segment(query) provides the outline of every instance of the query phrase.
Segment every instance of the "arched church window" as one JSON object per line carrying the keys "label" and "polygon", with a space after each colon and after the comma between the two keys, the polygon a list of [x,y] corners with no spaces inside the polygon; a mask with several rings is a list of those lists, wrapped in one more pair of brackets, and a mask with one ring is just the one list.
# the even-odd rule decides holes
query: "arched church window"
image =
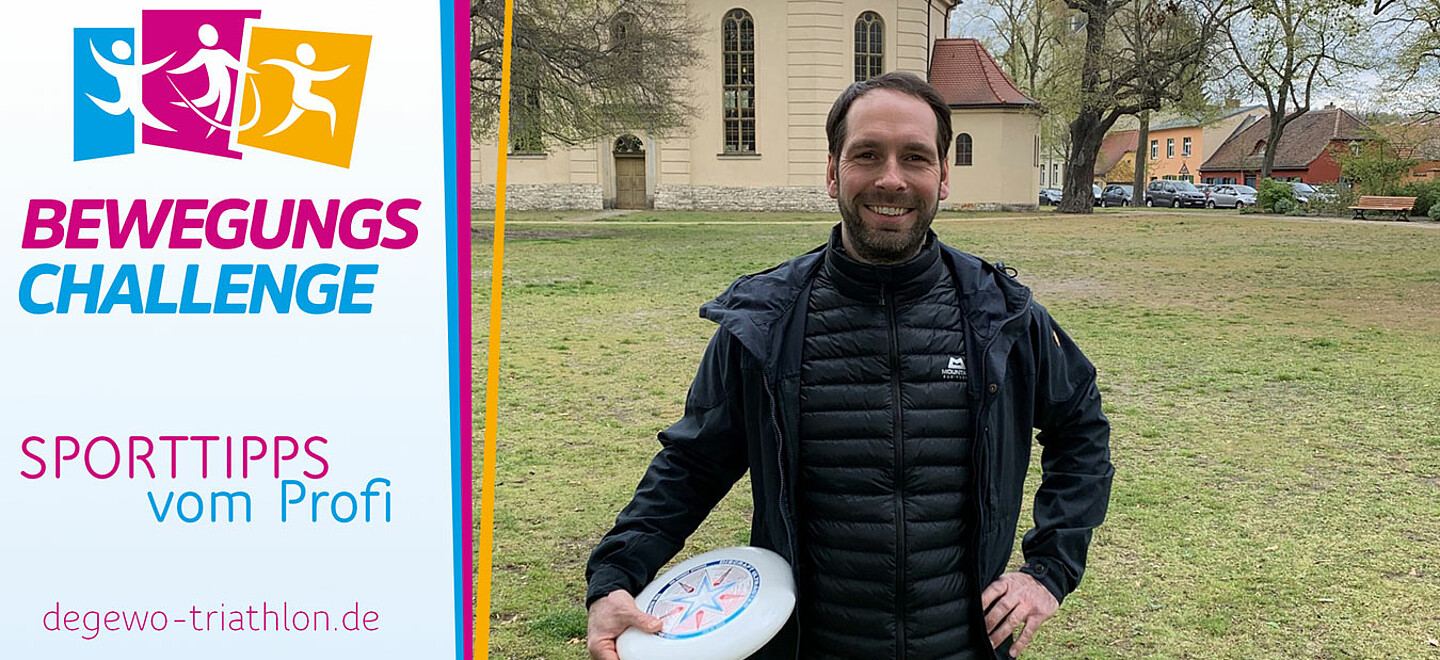
{"label": "arched church window", "polygon": [[640,46],[638,25],[634,14],[622,11],[617,13],[610,21],[610,41],[612,50],[621,51],[638,51]]}
{"label": "arched church window", "polygon": [[538,120],[540,113],[540,93],[535,89],[519,89],[512,94],[510,120],[510,154],[519,154],[536,155],[545,153],[542,134],[538,126]]}
{"label": "arched church window", "polygon": [[967,133],[961,133],[956,137],[955,148],[955,165],[960,166],[971,166],[973,161],[973,142],[971,136]]}
{"label": "arched church window", "polygon": [[642,140],[634,135],[627,134],[619,137],[615,142],[613,149],[613,153],[618,154],[643,154],[644,150]]}
{"label": "arched church window", "polygon": [[754,23],[750,14],[745,10],[737,8],[726,13],[722,21],[723,91],[724,129],[724,152],[729,153],[756,153],[755,102],[755,68]]}
{"label": "arched church window", "polygon": [[877,13],[870,11],[861,13],[855,23],[855,81],[862,81],[880,75],[883,71],[883,21]]}

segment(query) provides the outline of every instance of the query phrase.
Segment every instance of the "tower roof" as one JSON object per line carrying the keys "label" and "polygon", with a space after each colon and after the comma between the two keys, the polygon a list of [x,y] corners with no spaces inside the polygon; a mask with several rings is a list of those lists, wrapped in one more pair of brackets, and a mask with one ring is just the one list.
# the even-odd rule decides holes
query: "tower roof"
{"label": "tower roof", "polygon": [[1037,102],[1021,92],[1003,71],[978,40],[971,38],[936,39],[934,44],[928,80],[952,108],[985,107],[1012,107],[1021,108],[1038,106]]}

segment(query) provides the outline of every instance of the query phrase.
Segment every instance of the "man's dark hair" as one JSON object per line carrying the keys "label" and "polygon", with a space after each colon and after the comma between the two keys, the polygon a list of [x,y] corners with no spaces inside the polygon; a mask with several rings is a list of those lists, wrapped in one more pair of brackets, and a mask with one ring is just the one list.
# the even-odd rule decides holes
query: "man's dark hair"
{"label": "man's dark hair", "polygon": [[867,80],[855,82],[843,91],[832,106],[826,121],[826,129],[829,154],[838,160],[846,133],[846,120],[851,106],[858,98],[872,91],[884,89],[897,91],[923,100],[930,106],[937,119],[937,152],[941,161],[945,161],[952,136],[952,127],[950,109],[944,100],[934,88],[916,75],[902,72],[890,72]]}

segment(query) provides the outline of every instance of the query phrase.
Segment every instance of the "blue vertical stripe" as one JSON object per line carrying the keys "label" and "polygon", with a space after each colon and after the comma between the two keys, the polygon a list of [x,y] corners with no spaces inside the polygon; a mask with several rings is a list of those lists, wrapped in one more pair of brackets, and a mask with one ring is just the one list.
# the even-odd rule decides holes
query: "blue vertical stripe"
{"label": "blue vertical stripe", "polygon": [[456,140],[456,85],[463,81],[452,80],[457,65],[455,48],[456,6],[452,0],[440,0],[444,132],[443,152],[445,165],[447,297],[451,422],[452,530],[455,618],[455,651],[457,660],[465,660],[465,641],[470,629],[466,620],[465,584],[470,575],[468,558],[463,551],[465,509],[469,504],[469,484],[463,482],[463,425],[469,422],[461,404],[462,377],[468,387],[469,374],[459,374],[460,355],[459,298],[460,262],[458,234],[459,217]]}

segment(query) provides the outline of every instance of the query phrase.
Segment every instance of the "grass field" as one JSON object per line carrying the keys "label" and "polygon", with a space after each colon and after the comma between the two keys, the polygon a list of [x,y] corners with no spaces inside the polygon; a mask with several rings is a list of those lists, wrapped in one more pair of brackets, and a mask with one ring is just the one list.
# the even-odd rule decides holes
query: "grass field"
{"label": "grass field", "polygon": [[[936,222],[936,230],[947,243],[1014,267],[1096,364],[1113,428],[1112,451],[1117,473],[1108,521],[1096,534],[1086,578],[1024,657],[1060,658],[1440,658],[1440,227],[1279,220],[1227,214],[1133,212],[1085,217],[998,217]],[[491,658],[584,658],[583,567],[588,553],[626,501],[657,446],[653,435],[680,415],[686,387],[714,325],[697,317],[697,308],[741,274],[766,268],[825,240],[826,222],[724,223],[724,215],[648,214],[649,222],[509,222],[504,287]],[[476,439],[481,440],[491,248],[489,226],[478,225],[474,252]],[[747,541],[749,492],[743,481],[694,536],[682,555]]]}

